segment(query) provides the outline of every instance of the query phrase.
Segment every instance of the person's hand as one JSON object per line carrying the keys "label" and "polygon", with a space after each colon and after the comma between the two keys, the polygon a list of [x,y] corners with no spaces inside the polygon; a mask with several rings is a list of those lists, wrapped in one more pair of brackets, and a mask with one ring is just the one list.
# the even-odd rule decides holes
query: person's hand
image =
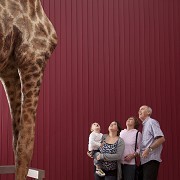
{"label": "person's hand", "polygon": [[98,160],[100,160],[100,154],[98,154],[96,158]]}
{"label": "person's hand", "polygon": [[87,151],[87,155],[91,158],[93,158],[92,153],[92,151]]}
{"label": "person's hand", "polygon": [[100,146],[101,147],[103,147],[105,143],[105,141],[103,141]]}
{"label": "person's hand", "polygon": [[147,158],[149,154],[149,149],[146,149],[146,150],[142,152],[141,158]]}
{"label": "person's hand", "polygon": [[129,155],[125,156],[124,161],[130,162],[128,161],[130,161],[134,158],[134,154],[127,154]]}

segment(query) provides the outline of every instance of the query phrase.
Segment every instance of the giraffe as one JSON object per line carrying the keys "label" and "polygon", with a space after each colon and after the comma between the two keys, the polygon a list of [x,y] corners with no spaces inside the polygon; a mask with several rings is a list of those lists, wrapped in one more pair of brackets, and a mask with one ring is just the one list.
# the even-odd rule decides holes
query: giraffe
{"label": "giraffe", "polygon": [[15,166],[15,180],[26,180],[28,169],[32,158],[35,133],[35,122],[37,105],[41,82],[42,82],[43,74],[46,64],[57,44],[57,35],[53,26],[43,10],[40,0],[0,0],[0,78],[3,84],[5,90],[9,105],[10,112],[12,120],[13,138],[13,147]]}

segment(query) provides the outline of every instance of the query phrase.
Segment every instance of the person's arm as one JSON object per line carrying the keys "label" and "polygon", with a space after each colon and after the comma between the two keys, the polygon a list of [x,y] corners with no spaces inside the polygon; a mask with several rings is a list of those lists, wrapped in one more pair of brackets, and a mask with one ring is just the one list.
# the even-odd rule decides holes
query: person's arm
{"label": "person's arm", "polygon": [[125,146],[124,143],[123,139],[121,138],[119,138],[117,147],[117,151],[116,154],[107,154],[109,153],[99,154],[99,155],[97,159],[98,160],[112,161],[116,160],[120,160],[124,151]]}
{"label": "person's arm", "polygon": [[157,137],[153,143],[149,146],[149,150],[151,148],[153,151],[155,149],[165,142],[165,140],[164,136],[160,137]]}
{"label": "person's arm", "polygon": [[156,137],[155,141],[142,153],[142,158],[146,158],[149,154],[149,153],[158,147],[165,142],[165,140],[164,136],[160,136],[162,137]]}

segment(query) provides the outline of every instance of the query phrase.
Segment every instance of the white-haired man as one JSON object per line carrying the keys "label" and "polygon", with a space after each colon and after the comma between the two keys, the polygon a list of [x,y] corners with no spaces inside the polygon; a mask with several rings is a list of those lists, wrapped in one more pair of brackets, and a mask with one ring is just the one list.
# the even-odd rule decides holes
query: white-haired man
{"label": "white-haired man", "polygon": [[152,109],[148,106],[146,105],[142,105],[144,106],[141,106],[138,113],[139,113],[139,118],[141,119],[143,127],[142,132],[142,141],[141,145],[140,150],[141,163],[143,171],[143,180],[157,180],[158,173],[160,162],[162,161],[161,159],[162,145],[165,140],[164,135],[162,131],[158,122],[150,117],[152,113]]}

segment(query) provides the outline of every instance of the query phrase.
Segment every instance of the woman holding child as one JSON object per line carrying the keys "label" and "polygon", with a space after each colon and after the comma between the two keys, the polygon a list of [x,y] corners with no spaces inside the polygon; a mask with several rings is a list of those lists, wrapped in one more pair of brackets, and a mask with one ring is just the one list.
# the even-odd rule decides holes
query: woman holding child
{"label": "woman holding child", "polygon": [[96,173],[94,174],[95,178],[95,180],[121,180],[122,176],[121,175],[121,158],[124,151],[124,147],[125,147],[123,139],[120,137],[119,136],[121,129],[119,122],[115,121],[113,121],[109,126],[108,130],[109,132],[108,134],[104,134],[102,138],[102,142],[103,142],[100,148],[99,149],[100,152],[96,158],[100,163],[101,168],[105,174],[105,176],[103,177],[98,176]]}

